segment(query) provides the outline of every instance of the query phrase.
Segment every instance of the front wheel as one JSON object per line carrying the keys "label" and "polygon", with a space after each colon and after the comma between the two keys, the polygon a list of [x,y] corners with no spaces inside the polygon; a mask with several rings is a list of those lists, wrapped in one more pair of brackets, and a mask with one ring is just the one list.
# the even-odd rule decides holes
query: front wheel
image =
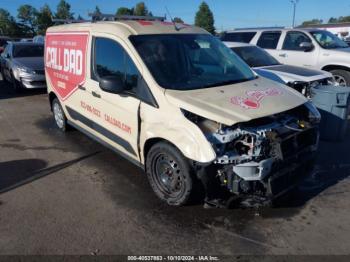
{"label": "front wheel", "polygon": [[1,71],[2,79],[4,82],[8,82],[7,78],[6,78],[4,69],[5,68],[1,67]]}
{"label": "front wheel", "polygon": [[23,90],[21,82],[19,82],[14,76],[12,72],[11,74],[11,81],[13,88],[16,93],[20,93]]}
{"label": "front wheel", "polygon": [[147,155],[146,164],[146,170],[149,181],[153,190],[158,197],[162,200],[173,206],[179,206],[184,205],[189,202],[193,192],[193,184],[194,182],[191,168],[187,160],[178,149],[166,142],[159,142],[152,147]]}
{"label": "front wheel", "polygon": [[345,70],[333,70],[329,72],[332,73],[334,77],[336,82],[341,86],[350,86],[350,72]]}
{"label": "front wheel", "polygon": [[62,107],[58,99],[56,97],[52,102],[52,108],[53,114],[55,121],[56,125],[62,132],[66,132],[67,130],[67,119],[64,112]]}

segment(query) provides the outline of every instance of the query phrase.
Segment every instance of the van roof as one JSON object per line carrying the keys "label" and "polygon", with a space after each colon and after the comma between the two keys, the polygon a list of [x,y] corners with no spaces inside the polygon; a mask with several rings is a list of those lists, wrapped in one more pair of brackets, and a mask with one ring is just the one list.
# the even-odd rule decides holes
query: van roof
{"label": "van roof", "polygon": [[50,27],[47,32],[78,31],[83,31],[96,32],[107,33],[114,32],[119,34],[123,32],[127,35],[157,34],[210,34],[203,29],[198,27],[185,24],[176,23],[177,30],[172,22],[161,21],[131,20],[120,20],[118,21],[104,21],[92,22],[78,23],[68,24]]}

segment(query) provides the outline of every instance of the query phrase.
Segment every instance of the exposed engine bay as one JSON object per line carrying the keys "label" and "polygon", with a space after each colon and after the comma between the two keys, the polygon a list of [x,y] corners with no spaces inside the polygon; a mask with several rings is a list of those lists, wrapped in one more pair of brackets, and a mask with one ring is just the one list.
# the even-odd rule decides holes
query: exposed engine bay
{"label": "exposed engine bay", "polygon": [[[198,125],[214,148],[217,156],[212,165],[221,184],[231,192],[237,195],[246,194],[257,194],[264,196],[277,195],[288,189],[299,176],[297,169],[300,168],[305,169],[304,165],[310,164],[318,145],[318,123],[320,119],[318,111],[313,110],[312,105],[308,103],[301,106],[285,112],[258,119],[253,120],[249,122],[237,124],[229,127],[210,120],[199,117],[190,113],[186,117]],[[285,174],[282,174],[284,169]]]}
{"label": "exposed engine bay", "polygon": [[311,98],[311,89],[320,85],[322,86],[326,86],[330,85],[334,86],[337,84],[336,83],[333,78],[323,78],[325,79],[315,80],[317,81],[305,82],[301,81],[291,82],[287,83],[288,86],[303,94],[305,97],[310,98]]}

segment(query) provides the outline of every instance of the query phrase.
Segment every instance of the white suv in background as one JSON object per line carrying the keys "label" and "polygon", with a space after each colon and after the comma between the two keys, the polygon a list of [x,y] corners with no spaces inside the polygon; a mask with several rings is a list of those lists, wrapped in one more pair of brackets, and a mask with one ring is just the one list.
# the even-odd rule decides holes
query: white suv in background
{"label": "white suv in background", "polygon": [[328,31],[318,29],[294,28],[287,29],[285,28],[261,28],[259,29],[238,29],[226,32],[222,35],[221,40],[231,42],[241,42],[253,44],[265,49],[274,57],[284,64],[307,67],[308,68],[319,69],[331,72],[334,76],[339,85],[346,86],[350,86],[350,49],[348,45],[340,39]]}

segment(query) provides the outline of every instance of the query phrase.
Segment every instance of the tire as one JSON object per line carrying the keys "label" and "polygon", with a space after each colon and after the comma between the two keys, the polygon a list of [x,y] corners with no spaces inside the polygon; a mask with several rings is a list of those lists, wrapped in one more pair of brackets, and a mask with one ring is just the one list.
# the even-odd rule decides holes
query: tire
{"label": "tire", "polygon": [[154,192],[161,200],[166,202],[172,206],[181,206],[187,204],[192,199],[192,195],[194,192],[194,186],[195,180],[192,169],[188,161],[177,148],[165,142],[159,142],[153,146],[147,154],[146,163],[146,172],[151,186]]}
{"label": "tire", "polygon": [[4,73],[4,68],[1,67],[1,71],[2,79],[4,82],[8,82],[8,79],[7,81],[6,77]]}
{"label": "tire", "polygon": [[52,110],[54,118],[56,125],[60,131],[65,132],[68,130],[67,118],[66,117],[62,107],[58,99],[56,97],[52,102]]}
{"label": "tire", "polygon": [[336,82],[339,83],[340,86],[349,86],[350,88],[350,72],[345,70],[340,70],[341,69],[337,70],[333,70],[329,72],[332,73],[335,78]]}
{"label": "tire", "polygon": [[19,92],[23,91],[22,84],[17,80],[15,78],[12,72],[11,74],[11,83],[15,92],[17,93],[21,93]]}

